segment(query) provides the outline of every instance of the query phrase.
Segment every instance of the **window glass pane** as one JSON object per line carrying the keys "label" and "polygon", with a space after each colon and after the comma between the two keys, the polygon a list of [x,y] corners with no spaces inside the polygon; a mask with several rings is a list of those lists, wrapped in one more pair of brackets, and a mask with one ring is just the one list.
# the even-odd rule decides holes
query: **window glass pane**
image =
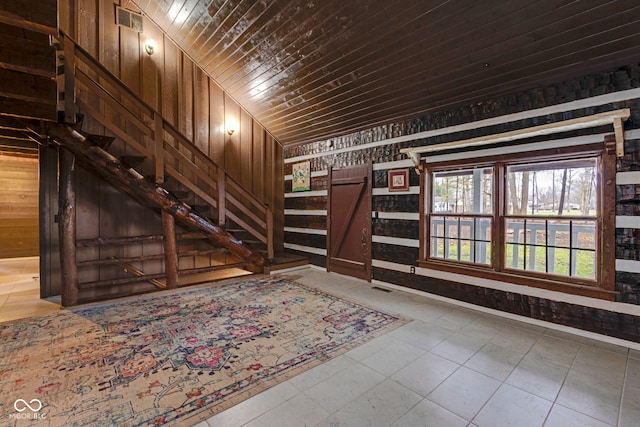
{"label": "window glass pane", "polygon": [[544,272],[557,275],[573,276],[594,280],[596,271],[595,264],[597,243],[596,226],[596,220],[548,219],[508,219],[506,221],[505,250],[505,268]]}
{"label": "window glass pane", "polygon": [[468,170],[435,172],[433,175],[433,199],[431,205],[431,212],[445,212],[469,214],[471,213],[482,214],[489,214],[493,212],[492,193],[493,172],[492,168],[477,168]]}
{"label": "window glass pane", "polygon": [[450,215],[446,216],[430,216],[431,242],[430,257],[484,264],[490,264],[491,256],[491,218],[456,216]]}
{"label": "window glass pane", "polygon": [[506,203],[508,215],[573,216],[596,216],[596,208],[597,194],[596,190],[597,166],[597,158],[583,159],[513,165],[507,167]]}

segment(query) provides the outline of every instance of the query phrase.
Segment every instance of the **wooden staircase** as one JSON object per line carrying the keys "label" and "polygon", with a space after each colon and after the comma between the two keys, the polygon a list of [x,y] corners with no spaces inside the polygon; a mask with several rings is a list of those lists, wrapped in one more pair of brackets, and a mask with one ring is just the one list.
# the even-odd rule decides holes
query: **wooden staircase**
{"label": "wooden staircase", "polygon": [[[24,144],[32,151],[58,143],[60,174],[58,224],[60,231],[60,249],[63,305],[68,306],[84,302],[198,283],[227,273],[267,272],[308,263],[306,259],[274,251],[273,213],[270,207],[254,196],[166,120],[71,39],[58,31],[53,22],[34,27],[27,18],[16,20],[15,13],[0,13],[0,22],[10,26],[2,34],[20,34],[26,30],[44,33],[43,37],[30,36],[28,41],[16,36],[15,43],[30,43],[46,65],[46,71],[30,67],[24,80],[42,79],[41,99],[26,99],[20,90],[0,94],[0,134],[7,133],[7,138]],[[73,165],[76,160],[93,173],[155,212],[158,223],[162,223],[162,233],[151,235],[127,235],[76,239],[73,206]],[[24,73],[31,60],[18,55],[18,47],[0,58],[0,64],[6,69]],[[106,131],[99,135],[83,131],[84,126],[95,130],[96,125]],[[64,69],[64,73],[56,78],[55,69]],[[56,113],[56,80],[59,94]],[[145,244],[143,254],[135,245]],[[49,43],[49,37],[56,42],[55,50]],[[55,8],[55,2],[47,2],[48,7]],[[42,12],[43,19],[51,14]],[[104,276],[101,269],[110,270]]]}
{"label": "wooden staircase", "polygon": [[[64,102],[63,123],[48,123],[48,136],[63,148],[61,154],[68,151],[85,168],[142,204],[162,213],[163,234],[152,236],[129,236],[121,238],[76,240],[71,229],[60,231],[61,238],[69,241],[61,244],[63,254],[75,250],[76,254],[63,260],[63,305],[72,305],[87,300],[81,296],[84,290],[97,289],[109,296],[131,294],[128,285],[142,282],[154,288],[172,288],[205,280],[209,273],[233,269],[242,269],[254,272],[270,272],[279,264],[286,267],[308,262],[301,259],[294,260],[274,253],[273,236],[273,214],[270,207],[255,197],[154,110],[68,37],[61,35],[58,50],[64,53]],[[162,249],[155,253],[133,256],[83,257],[83,248],[128,245],[142,240],[161,242]],[[96,267],[118,269],[122,274],[115,278],[79,281],[83,269]],[[83,121],[94,120],[111,133],[112,137],[88,134],[82,131]],[[209,264],[186,269],[179,268],[180,260],[189,257],[206,257]],[[179,251],[177,242],[186,239],[203,241],[196,250]],[[145,272],[144,262],[164,260],[164,271]],[[65,209],[60,208],[60,227],[75,221],[64,217]],[[111,147],[115,138],[119,147],[126,146],[126,152],[119,152]],[[60,197],[64,199],[65,190],[61,186]],[[70,290],[69,283],[77,284]]]}

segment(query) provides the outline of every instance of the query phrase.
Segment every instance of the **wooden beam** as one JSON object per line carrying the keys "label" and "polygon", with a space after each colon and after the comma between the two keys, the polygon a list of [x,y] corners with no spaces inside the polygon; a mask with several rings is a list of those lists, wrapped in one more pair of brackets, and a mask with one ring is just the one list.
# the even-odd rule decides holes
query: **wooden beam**
{"label": "wooden beam", "polygon": [[164,238],[163,242],[165,258],[166,288],[170,289],[175,289],[178,285],[178,259],[175,228],[175,220],[173,216],[166,211],[162,211],[162,222],[164,233]]}
{"label": "wooden beam", "polygon": [[8,0],[0,0],[0,22],[10,25],[42,33],[53,35],[57,35],[58,31],[58,19],[57,0],[51,0],[24,1]]}
{"label": "wooden beam", "polygon": [[408,155],[418,168],[420,160],[419,153],[426,153],[452,149],[471,147],[491,144],[565,132],[581,129],[591,128],[606,125],[618,126],[619,130],[615,132],[622,133],[622,122],[628,119],[630,115],[630,109],[623,109],[567,120],[506,132],[474,138],[437,144],[406,148],[401,149],[400,152]]}
{"label": "wooden beam", "polygon": [[63,148],[60,150],[59,171],[59,219],[60,253],[61,271],[62,279],[61,298],[62,306],[70,306],[77,305],[78,301],[78,279],[76,259],[76,220],[75,197],[74,173],[76,162],[73,153]]}

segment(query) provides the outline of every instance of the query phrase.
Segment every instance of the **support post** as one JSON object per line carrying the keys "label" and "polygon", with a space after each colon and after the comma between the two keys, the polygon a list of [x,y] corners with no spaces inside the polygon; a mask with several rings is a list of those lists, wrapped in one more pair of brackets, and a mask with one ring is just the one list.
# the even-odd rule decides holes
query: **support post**
{"label": "support post", "polygon": [[219,167],[218,170],[218,178],[217,182],[218,192],[218,201],[217,199],[218,207],[218,223],[220,226],[224,226],[226,222],[226,174],[224,169]]}
{"label": "support post", "polygon": [[155,183],[159,184],[164,182],[164,150],[163,143],[164,145],[163,130],[163,119],[161,114],[155,112],[154,117],[154,145],[153,149],[155,161]]}
{"label": "support post", "polygon": [[164,236],[164,246],[165,262],[166,284],[167,289],[176,289],[178,285],[178,261],[175,228],[175,220],[173,216],[164,210],[162,212],[162,220]]}
{"label": "support post", "polygon": [[60,245],[60,255],[62,282],[61,291],[61,302],[64,307],[77,305],[78,301],[78,279],[76,259],[76,221],[75,198],[74,172],[75,168],[75,158],[74,154],[64,148],[60,148],[59,171],[59,223]]}

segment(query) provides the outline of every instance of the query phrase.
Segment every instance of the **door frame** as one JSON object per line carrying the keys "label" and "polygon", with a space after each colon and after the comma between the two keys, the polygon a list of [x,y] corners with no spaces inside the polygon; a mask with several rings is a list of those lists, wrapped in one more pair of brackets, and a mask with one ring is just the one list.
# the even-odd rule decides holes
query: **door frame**
{"label": "door frame", "polygon": [[331,166],[328,169],[327,196],[327,210],[326,233],[327,237],[326,244],[326,268],[327,272],[332,272],[331,259],[331,233],[332,223],[331,219],[333,170],[351,169],[357,167],[366,168],[364,196],[366,198],[365,203],[367,207],[365,224],[366,230],[366,247],[367,249],[365,259],[365,280],[371,283],[372,277],[372,185],[372,162],[369,161],[363,164],[338,168]]}

